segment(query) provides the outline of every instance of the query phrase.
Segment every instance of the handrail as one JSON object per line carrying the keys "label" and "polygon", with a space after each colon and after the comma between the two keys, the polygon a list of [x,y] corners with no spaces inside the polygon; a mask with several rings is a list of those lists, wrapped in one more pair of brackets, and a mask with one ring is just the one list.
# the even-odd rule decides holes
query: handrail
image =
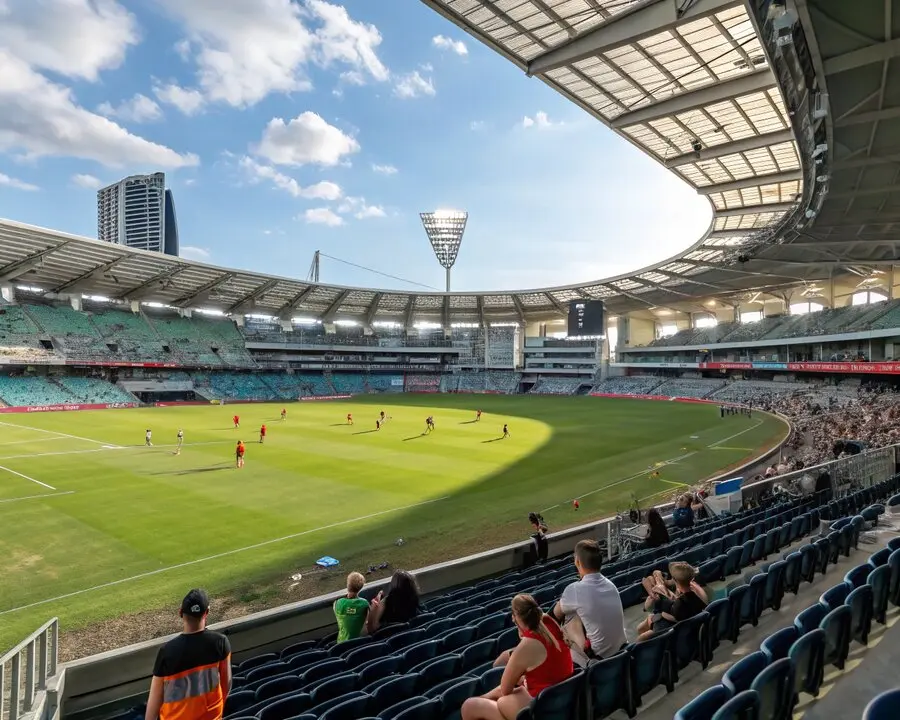
{"label": "handrail", "polygon": [[[58,663],[59,633],[59,618],[52,618],[0,658],[0,720],[16,720],[24,714],[31,712],[44,701],[48,687],[48,679],[56,675]],[[10,665],[8,690],[6,681],[7,675],[7,665]],[[24,675],[23,679],[22,654],[25,653]],[[8,705],[6,701],[7,691],[9,696]]]}

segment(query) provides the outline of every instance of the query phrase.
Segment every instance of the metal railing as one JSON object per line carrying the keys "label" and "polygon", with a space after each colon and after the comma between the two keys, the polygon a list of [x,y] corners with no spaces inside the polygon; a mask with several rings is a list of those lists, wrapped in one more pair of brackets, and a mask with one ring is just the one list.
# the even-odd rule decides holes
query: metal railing
{"label": "metal railing", "polygon": [[40,708],[46,697],[49,679],[55,676],[57,672],[59,639],[59,619],[54,617],[0,658],[0,720],[15,720]]}

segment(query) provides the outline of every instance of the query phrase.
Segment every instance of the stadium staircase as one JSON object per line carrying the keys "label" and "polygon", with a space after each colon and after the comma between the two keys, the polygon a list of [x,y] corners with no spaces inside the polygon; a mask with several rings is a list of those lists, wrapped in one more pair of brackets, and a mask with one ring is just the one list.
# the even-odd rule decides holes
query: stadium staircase
{"label": "stadium staircase", "polygon": [[[804,710],[808,718],[856,717],[865,700],[855,697],[881,691],[883,683],[897,683],[888,669],[860,684],[860,669],[880,658],[900,659],[898,644],[882,641],[900,616],[900,539],[895,531],[883,532],[885,507],[878,499],[900,508],[899,476],[831,503],[811,499],[762,508],[672,533],[670,545],[610,562],[603,570],[620,591],[630,638],[643,614],[644,591],[640,579],[678,559],[699,566],[699,578],[712,599],[705,612],[610,658],[594,662],[568,680],[544,691],[520,717],[535,720],[595,720],[612,715],[656,719],[709,720],[721,706],[745,703],[759,709],[752,717],[788,719],[794,710]],[[294,644],[280,651],[241,659],[237,666],[224,717],[262,720],[457,719],[463,700],[494,688],[503,670],[491,667],[497,654],[519,642],[509,614],[510,599],[515,593],[529,592],[548,610],[576,575],[569,556],[430,598],[421,614],[409,623],[384,627],[374,635],[335,645],[334,636]],[[860,544],[864,527],[873,525],[875,530]],[[843,704],[854,701],[855,716]]]}

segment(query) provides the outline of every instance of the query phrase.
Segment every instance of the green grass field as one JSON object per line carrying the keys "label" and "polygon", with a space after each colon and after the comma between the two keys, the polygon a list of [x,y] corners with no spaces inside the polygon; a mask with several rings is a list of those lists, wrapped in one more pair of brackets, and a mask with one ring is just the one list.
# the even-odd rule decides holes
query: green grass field
{"label": "green grass field", "polygon": [[[215,596],[258,597],[271,585],[271,603],[337,588],[345,570],[388,561],[394,566],[418,567],[527,537],[527,512],[540,509],[553,530],[626,508],[635,494],[647,504],[678,487],[735,465],[779,440],[787,429],[779,420],[766,416],[720,418],[715,406],[591,398],[419,395],[291,404],[286,422],[278,421],[279,405],[240,405],[0,416],[0,650],[10,646],[47,618],[58,614],[64,629],[82,628],[103,619],[175,605],[188,587],[201,585]],[[286,599],[283,589],[290,574],[310,571],[315,560],[326,553],[341,559],[341,573],[311,574]],[[239,437],[247,443],[246,468],[234,469],[234,446]],[[375,417],[383,408],[392,418],[380,432],[373,432]],[[185,430],[185,447],[179,456],[173,453],[177,428]],[[435,416],[436,432],[423,437],[424,418]],[[270,427],[265,445],[257,444],[260,422]],[[152,427],[155,447],[143,447],[144,429]],[[649,467],[666,461],[659,479],[651,479]],[[512,437],[498,441],[503,422],[509,422]],[[241,414],[241,430],[231,428],[232,414]],[[486,412],[480,423],[473,422],[477,406]],[[354,414],[355,426],[344,423],[347,412]],[[581,499],[581,509],[575,512],[570,501]]]}

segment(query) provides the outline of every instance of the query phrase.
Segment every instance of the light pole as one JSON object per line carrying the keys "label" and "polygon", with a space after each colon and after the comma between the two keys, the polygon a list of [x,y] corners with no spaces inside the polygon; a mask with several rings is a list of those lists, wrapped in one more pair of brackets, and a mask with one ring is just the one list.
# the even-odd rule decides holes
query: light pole
{"label": "light pole", "polygon": [[421,220],[433,250],[440,265],[446,269],[446,291],[450,292],[450,285],[451,269],[456,261],[466,226],[468,215],[466,211],[444,210],[420,213]]}

